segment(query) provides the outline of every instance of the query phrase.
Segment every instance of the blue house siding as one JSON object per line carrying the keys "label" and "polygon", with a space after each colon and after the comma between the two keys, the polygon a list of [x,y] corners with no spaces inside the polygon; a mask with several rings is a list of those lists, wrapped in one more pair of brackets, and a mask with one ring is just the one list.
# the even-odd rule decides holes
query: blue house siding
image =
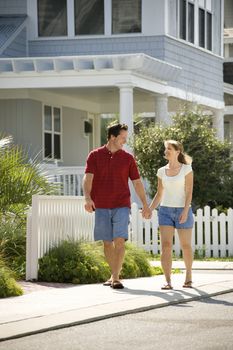
{"label": "blue house siding", "polygon": [[174,82],[170,82],[170,85],[183,89],[187,89],[187,91],[214,99],[223,101],[223,68],[222,70],[223,60],[219,57],[215,56],[209,53],[173,39],[165,36],[164,60],[168,62],[182,67],[182,71],[178,80]]}
{"label": "blue house siding", "polygon": [[82,39],[49,40],[45,40],[29,41],[29,56],[44,56],[77,55],[94,55],[134,53],[141,52],[163,60],[164,54],[164,36],[143,36],[133,37],[120,37],[104,38]]}
{"label": "blue house siding", "polygon": [[27,56],[27,37],[26,28],[24,28],[20,33],[9,46],[5,49],[0,57],[4,58],[9,57],[23,57]]}
{"label": "blue house siding", "polygon": [[141,36],[133,37],[108,38],[61,40],[51,40],[29,41],[29,56],[49,56],[72,55],[85,55],[137,53],[144,53],[154,57],[182,67],[183,71],[179,79],[170,85],[185,90],[190,93],[199,94],[216,100],[223,101],[223,82],[222,59],[209,53],[167,36]]}
{"label": "blue house siding", "polygon": [[23,14],[27,14],[27,0],[0,0],[0,15],[7,15],[18,14],[16,15]]}

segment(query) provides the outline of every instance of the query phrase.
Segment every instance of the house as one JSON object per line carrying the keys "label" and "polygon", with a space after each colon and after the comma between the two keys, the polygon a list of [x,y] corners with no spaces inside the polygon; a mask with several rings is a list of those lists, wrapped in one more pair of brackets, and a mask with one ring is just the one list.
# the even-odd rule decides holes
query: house
{"label": "house", "polygon": [[224,134],[227,140],[233,144],[233,2],[230,0],[225,0],[224,5],[224,54],[224,97],[225,105],[224,130]]}
{"label": "house", "polygon": [[[222,140],[224,136],[224,91],[227,98],[230,83],[223,84],[223,24],[224,4],[222,0],[18,0],[0,0],[0,129],[2,133],[13,135],[15,142],[25,147],[31,157],[42,150],[41,161],[49,158],[52,162],[56,161],[60,169],[67,167],[81,167],[82,171],[88,152],[94,147],[100,146],[100,131],[101,115],[106,114],[118,113],[121,122],[129,124],[129,133],[133,134],[133,113],[153,113],[157,122],[170,123],[172,113],[176,112],[184,102],[201,105],[204,109],[210,111],[213,118],[213,126],[217,128],[217,135]],[[229,0],[227,6],[232,7],[232,2]]]}

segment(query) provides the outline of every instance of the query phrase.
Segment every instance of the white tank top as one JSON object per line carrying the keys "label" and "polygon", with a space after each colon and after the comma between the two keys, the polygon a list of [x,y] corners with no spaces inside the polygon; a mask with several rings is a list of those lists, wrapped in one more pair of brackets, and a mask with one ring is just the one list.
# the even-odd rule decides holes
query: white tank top
{"label": "white tank top", "polygon": [[161,206],[174,207],[184,207],[185,205],[185,176],[192,171],[192,166],[189,164],[182,164],[182,166],[178,174],[174,176],[167,176],[166,173],[165,169],[167,169],[167,165],[158,169],[157,174],[158,177],[162,180],[163,190],[163,194],[162,199],[160,204]]}

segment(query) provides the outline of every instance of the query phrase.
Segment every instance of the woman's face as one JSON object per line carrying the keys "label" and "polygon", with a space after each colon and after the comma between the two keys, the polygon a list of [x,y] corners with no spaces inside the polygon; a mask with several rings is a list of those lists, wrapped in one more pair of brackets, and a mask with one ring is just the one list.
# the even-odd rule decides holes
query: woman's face
{"label": "woman's face", "polygon": [[176,160],[180,152],[180,151],[175,150],[175,148],[170,144],[166,144],[164,153],[165,157],[165,159],[170,160]]}

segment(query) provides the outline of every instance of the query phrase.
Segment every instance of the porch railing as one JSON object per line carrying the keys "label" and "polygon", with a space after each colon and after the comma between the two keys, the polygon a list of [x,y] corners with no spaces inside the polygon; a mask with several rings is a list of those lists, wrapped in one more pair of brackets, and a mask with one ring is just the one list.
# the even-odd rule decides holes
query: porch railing
{"label": "porch railing", "polygon": [[[80,196],[33,196],[32,208],[28,215],[27,226],[27,241],[26,276],[28,280],[33,279],[37,279],[38,273],[38,259],[44,256],[52,247],[56,246],[63,240],[68,239],[93,241],[94,214],[87,213],[84,209],[84,199]],[[219,214],[216,209],[210,210],[209,206],[203,209],[199,209],[194,217],[195,221],[192,238],[192,249],[199,251],[206,256],[220,257],[233,256],[233,209],[228,209],[227,215],[223,213]],[[132,206],[129,228],[129,241],[133,242],[144,249],[159,255],[161,249],[160,244],[160,234],[158,224],[157,212],[153,211],[153,216],[149,221],[142,218],[141,211],[135,202]],[[175,255],[180,257],[180,248],[179,241],[175,233],[173,248]]]}
{"label": "porch railing", "polygon": [[84,175],[85,167],[81,166],[69,167],[63,167],[55,166],[51,167],[47,166],[42,166],[43,171],[48,175],[50,181],[58,185],[58,191],[60,195],[75,196],[80,196],[83,194],[82,187],[82,180]]}

